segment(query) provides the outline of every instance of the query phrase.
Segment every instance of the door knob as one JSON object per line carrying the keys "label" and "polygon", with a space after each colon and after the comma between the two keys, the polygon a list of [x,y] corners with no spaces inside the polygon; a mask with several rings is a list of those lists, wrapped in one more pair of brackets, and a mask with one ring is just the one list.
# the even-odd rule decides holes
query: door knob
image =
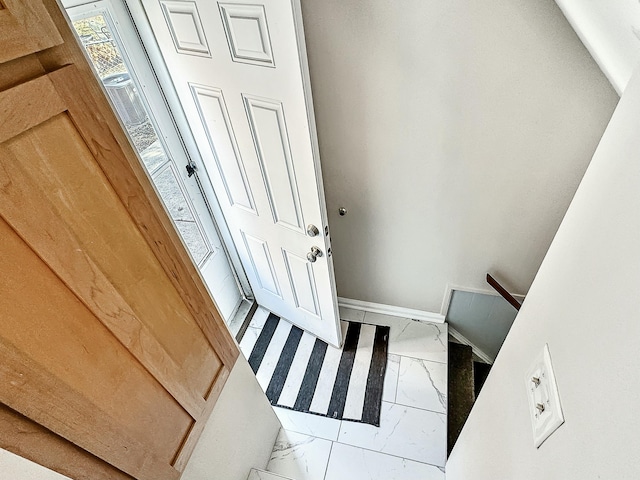
{"label": "door knob", "polygon": [[307,233],[310,237],[314,237],[318,235],[319,234],[319,230],[315,225],[311,224],[310,223],[307,227]]}
{"label": "door knob", "polygon": [[316,261],[318,257],[322,257],[323,253],[318,247],[314,246],[310,249],[312,250],[307,254],[307,258],[309,262],[313,263]]}

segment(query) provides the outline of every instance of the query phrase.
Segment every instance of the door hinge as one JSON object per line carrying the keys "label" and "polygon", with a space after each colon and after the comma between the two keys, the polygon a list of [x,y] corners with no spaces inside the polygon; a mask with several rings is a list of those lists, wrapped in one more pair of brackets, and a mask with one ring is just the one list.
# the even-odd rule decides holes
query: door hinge
{"label": "door hinge", "polygon": [[196,165],[191,161],[190,160],[188,164],[187,162],[186,168],[188,176],[189,177],[193,176],[196,173],[197,169]]}

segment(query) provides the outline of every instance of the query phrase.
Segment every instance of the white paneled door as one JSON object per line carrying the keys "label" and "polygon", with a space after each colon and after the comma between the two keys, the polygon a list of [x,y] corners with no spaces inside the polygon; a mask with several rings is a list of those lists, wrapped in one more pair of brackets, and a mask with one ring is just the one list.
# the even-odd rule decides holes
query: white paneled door
{"label": "white paneled door", "polygon": [[[159,45],[204,160],[204,167],[211,180],[258,303],[284,318],[334,345],[341,344],[334,276],[308,76],[299,0],[214,1],[140,0]],[[139,0],[126,0],[132,5]]]}

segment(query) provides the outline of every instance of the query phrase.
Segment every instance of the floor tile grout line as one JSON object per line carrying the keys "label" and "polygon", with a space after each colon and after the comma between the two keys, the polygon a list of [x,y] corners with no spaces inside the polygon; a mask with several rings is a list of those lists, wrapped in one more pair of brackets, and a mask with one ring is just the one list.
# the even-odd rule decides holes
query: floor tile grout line
{"label": "floor tile grout line", "polygon": [[[342,430],[342,425],[345,420],[339,420],[339,425],[337,434],[335,439],[333,438],[328,438],[316,435],[311,434],[307,432],[298,431],[302,428],[293,429],[297,427],[287,429],[282,426],[283,429],[294,433],[308,436],[328,441],[342,443],[340,440],[340,434]],[[430,409],[402,403],[396,401],[392,402],[383,400],[383,402],[393,405],[397,405],[401,407],[411,408],[417,410],[433,413],[439,415],[447,415],[447,412],[443,412]],[[321,418],[325,418],[329,420],[333,420],[329,417],[318,417]],[[296,412],[304,415],[306,414],[303,412]],[[278,407],[272,406],[272,408],[282,408]],[[359,423],[357,422],[351,422],[354,423]]]}
{"label": "floor tile grout line", "polygon": [[[310,435],[309,433],[301,432],[291,429],[286,429],[284,430],[299,434],[309,436],[320,439],[330,441],[332,442],[337,441],[337,437],[339,434],[340,426],[338,430],[338,435],[336,435],[336,439],[335,440],[333,439],[322,437],[315,435]],[[305,413],[303,412],[297,412],[303,414]],[[328,417],[324,417],[328,419],[330,418]],[[274,407],[277,408],[281,408],[279,407]],[[274,408],[273,405],[272,408]],[[281,427],[284,428],[284,427],[285,426]]]}
{"label": "floor tile grout line", "polygon": [[387,404],[397,405],[401,407],[410,408],[417,410],[423,411],[427,411],[433,413],[435,413],[441,415],[446,415],[446,412],[439,412],[429,409],[404,404],[396,402],[392,402],[384,401],[383,399],[383,403],[389,403]]}
{"label": "floor tile grout line", "polygon": [[403,403],[397,402],[388,402],[386,403],[390,403],[404,407],[413,408],[418,410],[425,411],[438,414],[441,415],[445,415],[448,413],[446,412],[441,412],[434,410],[426,408],[416,406],[412,405],[408,405]]}
{"label": "floor tile grout line", "polygon": [[[402,460],[406,460],[424,465],[428,465],[439,469],[441,468],[445,468],[444,465],[438,465],[434,463],[425,462],[411,458],[406,457],[402,457],[399,455],[395,455],[392,453],[382,452],[378,450],[372,450],[372,449],[338,441],[329,440],[311,435],[306,435],[300,432],[299,435],[304,435],[308,437],[315,438],[319,440],[324,440],[332,443],[329,449],[329,455],[327,458],[327,463],[325,467],[325,471],[323,476],[323,480],[326,480],[326,477],[329,470],[329,462],[331,459],[331,454],[333,451],[333,444],[338,443],[347,447],[357,448],[361,450],[365,450],[372,453],[377,453],[381,455],[384,455]],[[298,433],[297,431],[292,433]]]}
{"label": "floor tile grout line", "polygon": [[331,458],[331,454],[333,449],[334,442],[332,440],[330,448],[329,455],[327,458],[327,463],[326,461],[325,469],[323,477],[323,480],[326,480],[326,476],[328,472],[328,466]]}
{"label": "floor tile grout line", "polygon": [[[399,402],[397,396],[398,391],[400,384],[400,367],[398,373],[398,380],[396,384],[396,392],[394,397],[395,401],[386,403],[391,403],[403,406],[431,412],[444,415],[447,415],[447,411],[442,412],[431,409],[408,404]],[[445,397],[448,403],[449,394],[448,388],[444,387],[446,388],[446,393]],[[448,381],[448,375],[448,371],[446,372],[447,376],[447,383]],[[401,359],[404,356],[400,356]],[[408,358],[413,358],[411,357],[405,357]],[[433,362],[436,363],[441,363],[439,362]],[[448,364],[444,364],[445,366]],[[448,382],[446,385],[448,386]]]}
{"label": "floor tile grout line", "polygon": [[[332,441],[324,439],[320,437],[316,437],[312,435],[301,434],[297,432],[292,432],[300,435],[304,435],[308,437],[314,438],[331,442],[330,452],[328,458],[324,476],[323,475],[323,480],[326,480],[326,476],[328,469],[328,464],[333,448],[333,444],[336,443],[350,447],[356,448],[370,452],[410,461],[439,468],[443,468],[445,467],[436,464],[413,459],[412,458],[404,457],[390,453],[384,452],[378,450],[374,450],[370,448],[363,447],[339,441]],[[287,430],[283,428],[284,431],[289,431]]]}
{"label": "floor tile grout line", "polygon": [[[423,361],[434,363],[437,363],[443,365],[447,365],[449,361],[443,361],[445,362],[434,360],[421,358],[408,355],[404,355],[396,353],[389,353],[390,355],[394,355],[401,358],[406,358],[414,360]],[[448,354],[448,349],[447,352]]]}
{"label": "floor tile grout line", "polygon": [[[283,426],[281,427],[283,430],[298,434],[333,442],[344,443],[340,441],[340,434],[342,430],[342,421],[340,421],[340,426],[337,435],[336,439],[323,437],[317,435],[313,435],[307,432],[303,432],[293,429],[288,429]],[[433,410],[395,402],[389,402],[385,401],[385,403],[388,403],[392,405],[397,405],[403,407],[411,408],[417,410],[433,413],[438,415],[442,415],[446,416],[448,414],[445,412],[440,412]],[[352,423],[358,423],[357,421]]]}
{"label": "floor tile grout line", "polygon": [[[336,443],[347,446],[364,450],[375,453],[405,460],[435,467],[440,468],[441,466],[435,464],[413,459],[385,452],[374,450],[367,448],[338,441],[336,441],[331,443]],[[444,468],[444,466],[441,467]]]}
{"label": "floor tile grout line", "polygon": [[400,380],[400,369],[402,356],[399,356],[398,367],[395,389],[394,396],[394,402],[392,403],[396,403],[397,398],[397,394]]}

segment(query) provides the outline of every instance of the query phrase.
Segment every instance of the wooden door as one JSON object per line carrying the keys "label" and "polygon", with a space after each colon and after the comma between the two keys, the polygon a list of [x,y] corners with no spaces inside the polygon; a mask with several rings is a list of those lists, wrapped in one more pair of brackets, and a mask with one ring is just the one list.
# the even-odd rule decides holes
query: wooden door
{"label": "wooden door", "polygon": [[0,5],[0,32],[2,36],[2,47],[0,51],[0,62],[4,62],[36,52],[62,43],[62,39],[49,14],[40,1],[28,2],[20,0],[1,0]]}
{"label": "wooden door", "polygon": [[299,0],[172,1],[141,0],[149,20],[187,114],[236,246],[258,303],[291,322],[334,345],[342,343],[329,234],[309,83]]}
{"label": "wooden door", "polygon": [[[45,12],[54,23],[60,45],[34,41],[37,52],[0,64],[0,293],[0,425],[0,447],[19,453],[73,478],[130,478],[155,480],[178,479],[239,353],[202,281],[100,89],[54,0],[24,0],[22,7]],[[38,432],[35,446],[25,444],[18,432],[26,430]],[[14,40],[13,30],[0,30],[0,51]],[[29,25],[29,36],[45,34]]]}

